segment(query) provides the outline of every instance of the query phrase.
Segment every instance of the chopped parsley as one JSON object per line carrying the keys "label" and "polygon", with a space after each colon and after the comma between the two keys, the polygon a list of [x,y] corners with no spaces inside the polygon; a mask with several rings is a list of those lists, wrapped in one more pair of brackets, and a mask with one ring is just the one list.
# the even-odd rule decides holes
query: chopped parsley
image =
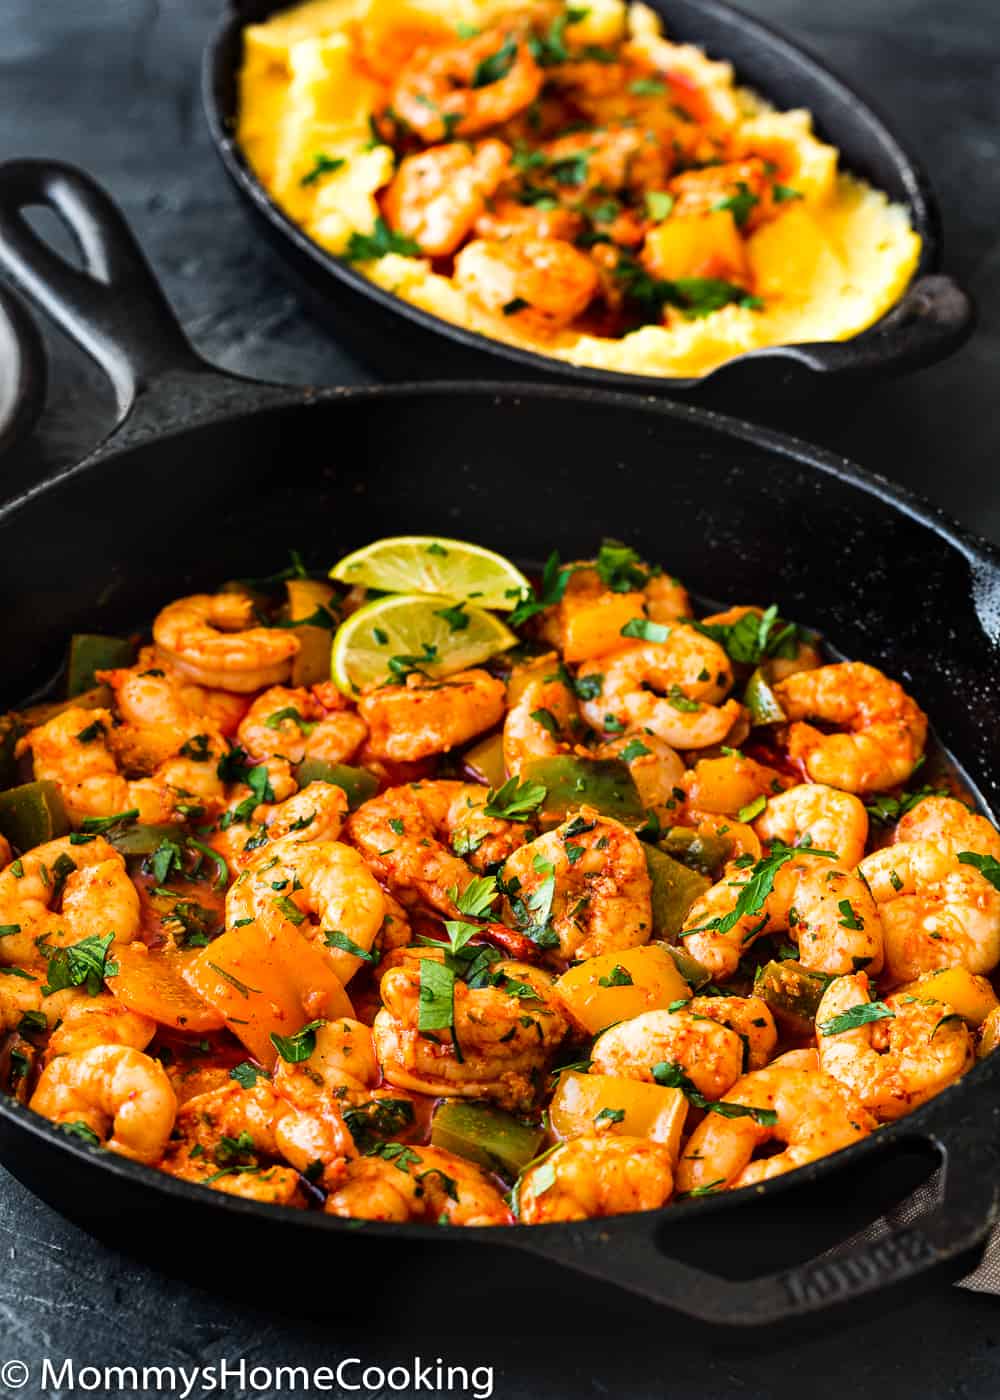
{"label": "chopped parsley", "polygon": [[300,185],[306,187],[316,183],[323,175],[331,174],[341,169],[346,163],[346,159],[342,157],[330,157],[323,153],[316,153],[313,158],[313,165],[310,171],[299,180]]}
{"label": "chopped parsley", "polygon": [[111,931],[103,937],[93,935],[66,947],[52,949],[43,943],[39,946],[48,963],[46,984],[42,987],[42,994],[47,996],[56,991],[83,985],[90,996],[98,995],[106,978],[118,974],[118,965],[110,960],[110,951],[115,935]]}
{"label": "chopped parsley", "polygon": [[522,782],[515,776],[506,781],[499,789],[489,789],[482,811],[484,816],[516,822],[529,822],[547,796],[547,788],[542,784],[528,780]]}
{"label": "chopped parsley", "polygon": [[819,1024],[820,1033],[825,1037],[842,1033],[882,1019],[894,1019],[894,1012],[883,1002],[878,1000],[859,1004]]}
{"label": "chopped parsley", "polygon": [[418,256],[421,250],[419,244],[411,238],[390,229],[384,218],[380,216],[375,219],[373,233],[363,234],[356,231],[352,233],[346,249],[342,256],[347,262],[373,261],[390,254],[396,254],[404,256]]}
{"label": "chopped parsley", "polygon": [[651,1071],[655,1082],[661,1086],[679,1088],[694,1106],[727,1118],[750,1117],[756,1122],[764,1126],[773,1126],[778,1122],[776,1110],[724,1101],[710,1101],[701,1094],[679,1064],[669,1061],[663,1061],[652,1066]]}
{"label": "chopped parsley", "polygon": [[274,1032],[269,1033],[271,1042],[282,1059],[291,1064],[300,1063],[309,1059],[315,1050],[316,1040],[316,1030],[325,1023],[321,1020],[313,1020],[289,1037],[281,1036]]}
{"label": "chopped parsley", "polygon": [[635,617],[626,622],[620,630],[620,634],[624,637],[641,639],[648,642],[659,643],[665,642],[669,636],[671,630],[668,626],[654,622],[644,617]]}

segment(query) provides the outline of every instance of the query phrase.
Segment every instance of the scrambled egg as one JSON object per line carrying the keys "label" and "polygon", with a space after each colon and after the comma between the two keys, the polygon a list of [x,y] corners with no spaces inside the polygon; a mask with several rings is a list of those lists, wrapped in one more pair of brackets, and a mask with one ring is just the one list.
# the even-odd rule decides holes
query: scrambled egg
{"label": "scrambled egg", "polygon": [[[593,0],[573,31],[590,43],[612,42],[627,33],[658,69],[682,74],[696,85],[714,117],[735,130],[758,155],[778,154],[800,198],[749,236],[746,251],[761,309],[733,304],[695,320],[671,315],[667,324],[648,324],[615,339],[570,328],[544,337],[486,310],[427,259],[391,253],[360,265],[373,282],[428,312],[492,338],[575,364],[637,374],[678,377],[703,375],[738,354],[773,344],[847,339],[871,325],[899,299],[914,274],[921,247],[906,210],[869,185],[838,170],[838,151],[814,137],[808,111],[776,112],[758,95],[735,85],[731,65],[710,60],[696,46],[672,44],[663,34],[660,17],[643,4],[625,5],[624,0]],[[371,121],[395,67],[422,42],[455,38],[456,25],[486,25],[511,9],[510,0],[312,0],[246,29],[237,139],[257,177],[284,211],[324,249],[341,255],[354,233],[371,233],[380,212],[377,197],[394,175],[394,151],[373,139]],[[365,50],[364,70],[355,61],[356,43]]]}

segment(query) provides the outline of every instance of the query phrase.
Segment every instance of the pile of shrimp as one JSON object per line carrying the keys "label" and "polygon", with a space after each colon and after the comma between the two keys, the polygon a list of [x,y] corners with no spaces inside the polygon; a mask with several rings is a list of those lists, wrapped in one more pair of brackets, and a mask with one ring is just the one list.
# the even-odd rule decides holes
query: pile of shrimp
{"label": "pile of shrimp", "polygon": [[622,335],[640,325],[707,315],[729,304],[760,308],[746,241],[757,229],[782,217],[802,195],[791,186],[791,156],[770,143],[757,149],[737,118],[660,58],[641,35],[620,24],[595,37],[600,18],[547,0],[538,0],[470,33],[427,32],[406,45],[382,45],[362,32],[354,37],[356,70],[375,80],[382,95],[372,122],[377,139],[395,152],[395,172],[378,196],[389,250],[426,256],[484,311],[533,336],[551,336],[572,326],[606,336]]}
{"label": "pile of shrimp", "polygon": [[[347,699],[329,682],[295,683],[300,638],[273,600],[235,589],[168,602],[132,665],[99,672],[100,692],[15,717],[17,779],[59,794],[67,829],[25,850],[0,841],[0,1075],[5,1091],[82,1141],[215,1191],[337,1216],[464,1225],[528,1224],[613,1215],[754,1184],[854,1144],[955,1083],[1000,1036],[1000,1006],[988,977],[1000,961],[1000,834],[969,802],[953,772],[908,789],[925,760],[927,718],[902,684],[865,662],[827,662],[815,636],[756,606],[700,617],[682,584],[610,541],[594,559],[559,566],[559,587],[521,624],[518,650],[440,681],[418,669]],[[494,53],[492,32],[453,52],[416,55],[392,104],[427,141],[441,138],[435,100],[464,138],[496,123],[501,84],[517,91],[503,120],[512,121],[540,86],[524,33],[511,29],[508,76],[469,94],[453,86]],[[506,1171],[483,1153],[434,1140],[441,1104],[483,1105],[498,1123],[535,1131],[536,1155]],[[564,1075],[601,1110],[585,1121],[556,1111]],[[611,772],[636,810],[610,809],[592,775]],[[586,63],[560,69],[566,89],[586,100]],[[674,873],[666,914],[655,856]],[[360,601],[348,593],[329,604],[342,617]],[[557,798],[555,771],[578,775]],[[627,1015],[611,1005],[627,989]]]}

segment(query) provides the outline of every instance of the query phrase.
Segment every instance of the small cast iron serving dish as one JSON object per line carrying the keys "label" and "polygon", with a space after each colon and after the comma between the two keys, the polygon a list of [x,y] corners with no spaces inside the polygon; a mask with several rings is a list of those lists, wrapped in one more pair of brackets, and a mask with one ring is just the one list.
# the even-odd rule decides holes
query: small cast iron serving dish
{"label": "small cast iron serving dish", "polygon": [[950,278],[939,274],[941,249],[939,213],[925,173],[882,119],[835,74],[773,29],[717,0],[649,0],[665,21],[670,38],[703,46],[711,57],[731,61],[740,80],[783,109],[802,107],[813,113],[819,136],[840,149],[843,168],[863,177],[906,208],[924,246],[914,280],[900,301],[872,327],[850,340],[764,348],[739,356],[703,378],[668,378],[579,367],[496,341],[430,314],[380,288],[314,242],[273,201],[248,166],[234,138],[244,28],[288,6],[288,0],[231,0],[231,8],[205,52],[202,93],[213,139],[225,169],[256,226],[275,249],[308,304],[329,323],[338,338],[386,377],[526,378],[583,384],[591,387],[701,400],[714,406],[795,400],[819,390],[918,369],[957,350],[971,331],[974,312],[967,296]]}
{"label": "small cast iron serving dish", "polygon": [[[554,386],[430,384],[341,390],[280,387],[233,378],[204,364],[190,349],[120,215],[90,180],[67,166],[25,161],[0,166],[0,265],[105,368],[117,389],[123,423],[86,461],[0,507],[0,593],[6,598],[1,706],[13,705],[55,675],[66,636],[75,631],[123,632],[144,625],[164,600],[268,568],[294,544],[317,566],[378,535],[441,532],[480,541],[531,565],[555,546],[570,559],[593,548],[596,531],[619,536],[715,598],[775,600],[784,614],[820,628],[846,654],[873,661],[913,689],[988,806],[1000,808],[1000,554],[887,482],[801,443],[687,406]],[[346,1254],[396,1275],[407,1252],[489,1250],[471,1267],[512,1270],[518,1287],[535,1286],[552,1265],[568,1266],[710,1322],[761,1325],[970,1265],[998,1214],[1000,1055],[994,1055],[925,1107],[849,1149],[757,1188],[584,1224],[456,1230],[363,1223],[264,1206],[207,1191],[82,1144],[6,1098],[0,1098],[0,1160],[42,1198],[89,1228],[168,1263],[177,1243],[236,1272],[245,1257],[306,1271]],[[845,1236],[845,1201],[877,1215],[887,1164],[914,1151],[944,1164],[942,1197],[928,1215],[874,1244],[852,1244],[838,1260],[779,1267],[781,1239],[825,1248]],[[41,203],[55,210],[76,236],[85,270],[71,268],[37,239],[21,211]],[[763,1278],[716,1278],[702,1264],[724,1260],[748,1224]]]}

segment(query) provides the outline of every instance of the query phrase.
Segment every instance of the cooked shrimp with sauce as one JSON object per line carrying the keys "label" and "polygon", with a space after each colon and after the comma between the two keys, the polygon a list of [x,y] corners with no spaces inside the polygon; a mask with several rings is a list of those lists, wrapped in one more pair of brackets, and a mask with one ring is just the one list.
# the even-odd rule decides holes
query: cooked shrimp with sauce
{"label": "cooked shrimp with sauce", "polygon": [[[861,661],[831,660],[821,637],[765,606],[706,607],[665,566],[618,541],[528,576],[502,555],[459,540],[407,535],[355,549],[321,579],[301,567],[166,602],[146,634],[74,637],[72,655],[93,661],[91,685],[0,718],[0,1088],[80,1144],[258,1204],[369,1220],[492,1227],[604,1218],[751,1186],[848,1147],[947,1091],[997,1045],[1000,950],[1000,834],[934,740],[911,686]],[[493,142],[482,123],[514,121],[518,85],[539,86],[528,27],[503,32],[518,67],[509,90],[489,94],[475,74],[502,51],[489,30],[471,51],[442,49],[435,67],[418,48],[397,87],[397,114],[427,92],[468,129],[461,169]],[[573,62],[545,66],[562,96],[619,120],[614,77]],[[600,149],[604,179],[621,193],[644,176],[621,132]],[[482,194],[457,180],[439,187],[474,223]],[[581,143],[548,130],[549,157],[569,160]],[[689,179],[677,196],[702,214],[706,190]],[[402,162],[399,199],[422,181]]]}

